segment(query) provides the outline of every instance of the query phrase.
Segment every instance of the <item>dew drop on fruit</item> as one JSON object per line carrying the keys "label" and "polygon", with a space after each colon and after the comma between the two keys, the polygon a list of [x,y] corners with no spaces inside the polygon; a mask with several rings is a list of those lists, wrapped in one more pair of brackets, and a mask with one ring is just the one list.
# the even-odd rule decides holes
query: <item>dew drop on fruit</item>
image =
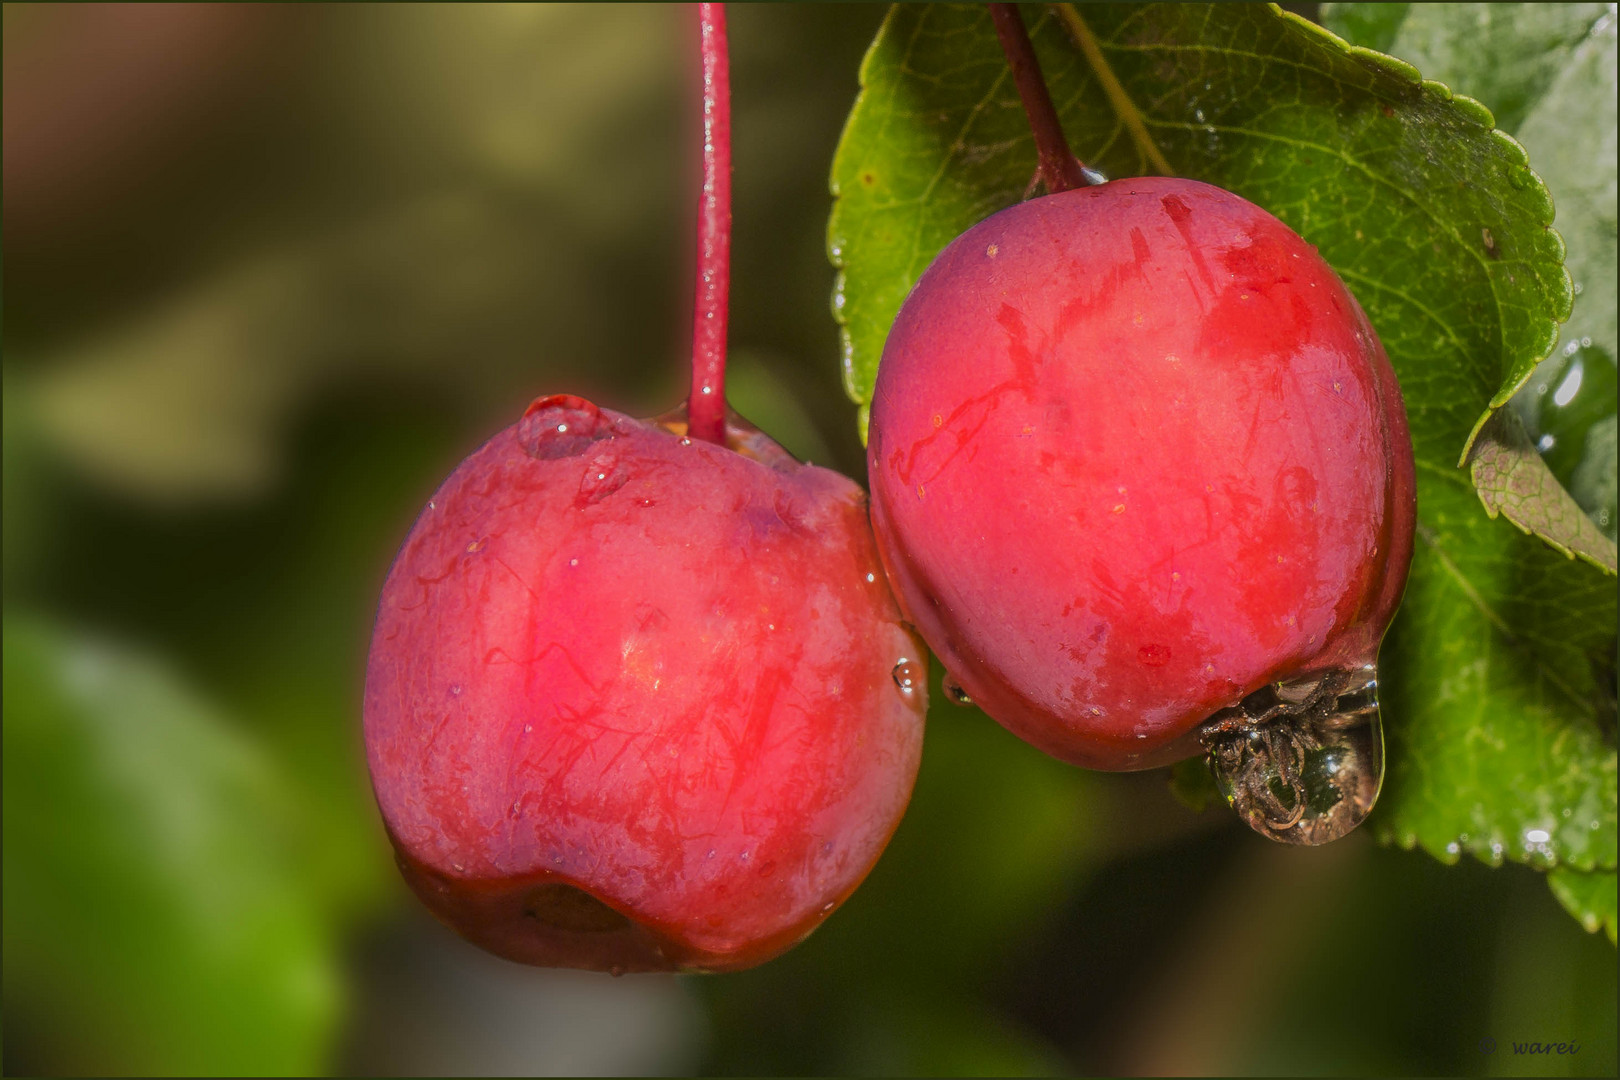
{"label": "dew drop on fruit", "polygon": [[530,404],[518,426],[517,438],[524,452],[535,458],[549,460],[578,455],[588,449],[592,444],[613,434],[613,424],[593,403],[573,395],[553,395],[537,399]]}
{"label": "dew drop on fruit", "polygon": [[582,509],[602,501],[623,487],[630,480],[630,474],[612,451],[605,450],[591,457],[582,473],[578,491],[574,501],[576,508]]}
{"label": "dew drop on fruit", "polygon": [[961,706],[968,706],[973,704],[973,700],[967,693],[948,673],[943,679],[942,685],[946,697],[954,704]]}
{"label": "dew drop on fruit", "polygon": [[892,671],[892,677],[897,687],[905,693],[909,695],[915,692],[922,684],[923,680],[927,675],[922,663],[903,657],[895,666]]}
{"label": "dew drop on fruit", "polygon": [[1370,812],[1381,788],[1384,760],[1375,665],[1328,671],[1264,687],[1206,721],[1200,736],[1220,788],[1233,809],[1252,829],[1278,842],[1306,845],[1324,844],[1351,832]]}

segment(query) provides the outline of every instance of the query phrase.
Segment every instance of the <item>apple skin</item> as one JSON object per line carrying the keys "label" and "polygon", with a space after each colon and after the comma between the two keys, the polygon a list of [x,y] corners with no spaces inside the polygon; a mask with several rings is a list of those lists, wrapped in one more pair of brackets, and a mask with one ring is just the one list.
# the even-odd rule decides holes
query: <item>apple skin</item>
{"label": "apple skin", "polygon": [[871,404],[868,452],[874,531],[903,609],[956,681],[992,718],[1047,753],[1091,769],[1151,768],[1201,752],[1196,729],[1207,717],[1269,683],[1312,671],[1369,664],[1400,599],[1412,551],[1416,492],[1410,437],[1394,371],[1360,307],[1316,250],[1270,214],[1223,189],[1184,179],[1117,180],[1021,203],[984,220],[947,245],[914,287],[888,337]]}
{"label": "apple skin", "polygon": [[382,593],[367,671],[363,725],[374,790],[405,878],[433,911],[472,942],[518,962],[614,971],[739,969],[764,961],[804,938],[860,883],[901,818],[919,766],[927,688],[898,686],[895,665],[926,663],[922,645],[902,623],[876,554],[862,489],[842,475],[796,462],[758,432],[733,423],[726,447],[682,437],[679,420],[658,426],[562,396],[537,400],[525,416],[466,459],[433,496],[399,552]]}

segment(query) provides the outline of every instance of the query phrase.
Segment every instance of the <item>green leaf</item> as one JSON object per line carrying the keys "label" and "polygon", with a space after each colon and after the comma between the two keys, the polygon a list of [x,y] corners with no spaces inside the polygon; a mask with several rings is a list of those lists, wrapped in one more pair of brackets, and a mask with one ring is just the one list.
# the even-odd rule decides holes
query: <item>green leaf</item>
{"label": "green leaf", "polygon": [[[1615,866],[1614,648],[1616,616],[1613,579],[1488,516],[1458,460],[1474,433],[1554,346],[1572,298],[1550,200],[1519,144],[1494,129],[1488,109],[1420,76],[1409,64],[1346,43],[1276,9],[1237,5],[1087,5],[1024,12],[1075,153],[1112,177],[1168,170],[1230,189],[1272,211],[1318,247],[1366,308],[1397,369],[1411,424],[1418,469],[1419,539],[1405,603],[1379,663],[1390,766],[1374,830],[1450,861],[1466,850],[1486,859],[1607,868]],[[834,161],[830,250],[840,272],[834,306],[843,328],[845,382],[857,402],[868,401],[888,326],[911,285],[942,246],[970,225],[1023,196],[1035,169],[1034,145],[983,8],[903,5],[892,9],[862,68],[862,88]]]}
{"label": "green leaf", "polygon": [[[1613,16],[1605,13],[1581,42],[1524,123],[1520,136],[1556,199],[1558,228],[1568,244],[1566,263],[1578,295],[1557,356],[1543,365],[1515,401],[1537,441],[1554,438],[1548,456],[1568,454],[1570,470],[1550,461],[1581,505],[1613,540],[1616,534],[1615,357],[1620,355],[1617,337],[1616,84],[1616,28]],[[1571,376],[1581,379],[1578,388],[1570,387]],[[1563,398],[1573,389],[1573,401]]]}
{"label": "green leaf", "polygon": [[1617,899],[1616,874],[1615,870],[1585,872],[1561,868],[1548,874],[1548,883],[1560,903],[1590,932],[1604,931],[1613,943],[1617,937]]}
{"label": "green leaf", "polygon": [[[1424,5],[1324,4],[1324,24],[1354,43],[1391,52],[1433,77],[1491,107],[1501,128],[1518,136],[1558,207],[1555,223],[1567,246],[1566,264],[1577,296],[1558,351],[1541,365],[1512,401],[1536,443],[1544,448],[1551,469],[1611,540],[1615,538],[1615,456],[1609,439],[1615,413],[1616,297],[1616,39],[1614,18],[1604,4],[1444,4]],[[1388,27],[1392,7],[1409,7]]]}
{"label": "green leaf", "polygon": [[334,948],[328,929],[294,872],[288,849],[293,806],[268,761],[166,669],[149,659],[75,638],[47,624],[8,612],[4,634],[4,990],[7,1027],[49,1046],[48,1058],[78,1072],[181,1074],[304,1074],[324,1067],[339,1004]]}
{"label": "green leaf", "polygon": [[1510,858],[1543,867],[1570,865],[1584,869],[1615,866],[1616,826],[1613,674],[1616,610],[1614,580],[1587,564],[1572,561],[1503,521],[1485,521],[1471,487],[1460,479],[1424,489],[1416,552],[1403,605],[1380,655],[1380,691],[1386,728],[1388,768],[1382,801],[1372,820],[1379,836],[1451,861],[1466,851],[1493,865]]}
{"label": "green leaf", "polygon": [[1616,547],[1562,485],[1530,439],[1516,413],[1506,410],[1496,413],[1481,431],[1470,453],[1470,471],[1478,493],[1491,516],[1502,515],[1528,533],[1539,535],[1556,549],[1572,557],[1577,555],[1613,574],[1617,572]]}
{"label": "green leaf", "polygon": [[1351,44],[1391,54],[1391,48],[1408,17],[1412,4],[1406,3],[1325,3],[1320,6],[1319,23]]}
{"label": "green leaf", "polygon": [[1413,65],[1426,76],[1478,100],[1492,110],[1499,128],[1513,134],[1568,63],[1571,55],[1608,8],[1602,3],[1466,3],[1420,4],[1339,3],[1322,5],[1321,24],[1352,44],[1391,54]]}

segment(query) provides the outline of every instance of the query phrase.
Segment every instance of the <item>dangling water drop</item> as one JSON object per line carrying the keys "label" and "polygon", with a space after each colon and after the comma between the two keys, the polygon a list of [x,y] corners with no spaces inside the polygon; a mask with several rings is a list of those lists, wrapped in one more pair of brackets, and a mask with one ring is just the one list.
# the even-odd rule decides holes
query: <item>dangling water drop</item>
{"label": "dangling water drop", "polygon": [[894,667],[891,674],[896,685],[903,692],[909,696],[922,686],[926,675],[926,668],[923,663],[903,657]]}
{"label": "dangling water drop", "polygon": [[1261,688],[1236,705],[1216,713],[1205,723],[1200,736],[1220,788],[1233,809],[1252,829],[1278,842],[1306,845],[1324,844],[1351,832],[1370,813],[1380,790],[1385,764],[1377,697],[1376,666],[1327,671]]}
{"label": "dangling water drop", "polygon": [[969,706],[973,704],[973,700],[961,686],[948,674],[944,676],[942,684],[945,695],[952,703],[961,706]]}

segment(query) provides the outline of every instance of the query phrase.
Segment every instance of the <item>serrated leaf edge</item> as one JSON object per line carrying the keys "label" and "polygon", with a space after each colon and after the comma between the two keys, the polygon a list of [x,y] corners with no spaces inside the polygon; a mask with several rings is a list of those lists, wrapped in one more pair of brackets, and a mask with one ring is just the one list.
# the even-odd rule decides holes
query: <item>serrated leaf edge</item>
{"label": "serrated leaf edge", "polygon": [[[1485,463],[1481,454],[1486,444],[1476,442],[1466,462],[1474,489],[1489,518],[1503,517],[1525,534],[1535,536],[1556,551],[1572,560],[1579,559],[1611,576],[1617,575],[1617,560],[1620,556],[1615,543],[1592,527],[1585,540],[1595,546],[1596,551],[1567,545],[1520,519],[1506,503],[1500,503],[1480,483],[1480,472]],[[1573,497],[1556,479],[1539,456],[1535,459],[1562,495],[1566,512],[1577,515],[1582,522],[1590,522]],[[1492,417],[1513,416],[1497,410]]]}
{"label": "serrated leaf edge", "polygon": [[[1617,942],[1617,919],[1614,913],[1606,913],[1601,918],[1597,912],[1588,910],[1576,903],[1576,897],[1564,884],[1565,876],[1549,872],[1546,879],[1549,889],[1562,907],[1589,933],[1605,932],[1612,944]],[[1582,873],[1614,873],[1611,871],[1578,871]]]}
{"label": "serrated leaf edge", "polygon": [[[1271,4],[1272,10],[1282,18],[1333,44],[1364,65],[1394,76],[1440,101],[1451,104],[1462,116],[1487,130],[1492,138],[1512,156],[1512,167],[1522,169],[1532,181],[1527,190],[1540,191],[1546,210],[1539,225],[1557,239],[1561,261],[1566,247],[1562,237],[1553,226],[1555,209],[1551,194],[1541,177],[1530,167],[1528,154],[1520,143],[1509,134],[1496,128],[1494,115],[1489,108],[1476,99],[1457,93],[1441,81],[1424,79],[1416,67],[1396,57],[1362,46],[1352,45],[1331,31],[1297,14]],[[1563,287],[1559,296],[1553,297],[1558,306],[1551,325],[1547,327],[1539,354],[1521,377],[1503,384],[1491,398],[1467,437],[1458,457],[1458,468],[1465,466],[1482,427],[1531,377],[1537,365],[1549,357],[1557,347],[1561,326],[1570,317],[1573,301],[1573,282],[1566,267],[1562,269]],[[1499,324],[1501,307],[1498,301]]]}

